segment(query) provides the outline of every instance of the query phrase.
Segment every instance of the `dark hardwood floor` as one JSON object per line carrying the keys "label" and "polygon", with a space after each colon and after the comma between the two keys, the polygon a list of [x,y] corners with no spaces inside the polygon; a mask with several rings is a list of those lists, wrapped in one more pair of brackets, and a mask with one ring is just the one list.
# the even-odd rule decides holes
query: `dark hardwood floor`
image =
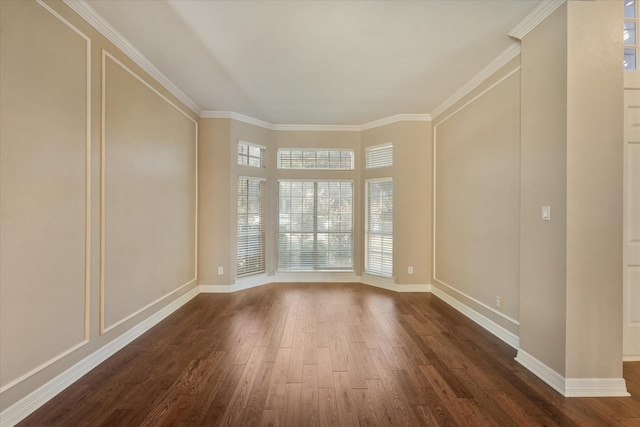
{"label": "dark hardwood floor", "polygon": [[274,284],[231,294],[201,294],[40,408],[19,425],[31,426],[163,426],[217,425],[350,426],[354,425],[493,426],[640,426],[640,363],[625,363],[624,374],[632,398],[564,398],[514,361],[515,351],[431,294],[399,294],[358,284]]}

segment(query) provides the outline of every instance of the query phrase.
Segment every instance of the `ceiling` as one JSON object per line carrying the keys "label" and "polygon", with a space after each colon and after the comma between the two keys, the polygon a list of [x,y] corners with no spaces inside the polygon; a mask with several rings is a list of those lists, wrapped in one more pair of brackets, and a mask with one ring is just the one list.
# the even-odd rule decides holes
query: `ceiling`
{"label": "ceiling", "polygon": [[276,124],[358,125],[399,114],[429,114],[514,43],[507,34],[540,4],[540,0],[321,1],[99,0],[85,0],[88,4],[135,47],[163,74],[202,110],[233,112]]}

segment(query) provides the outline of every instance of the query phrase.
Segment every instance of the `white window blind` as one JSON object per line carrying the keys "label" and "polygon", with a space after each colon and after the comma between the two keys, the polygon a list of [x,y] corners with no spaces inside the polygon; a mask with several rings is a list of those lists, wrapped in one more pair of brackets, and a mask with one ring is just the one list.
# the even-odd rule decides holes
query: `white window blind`
{"label": "white window blind", "polygon": [[383,167],[392,166],[393,162],[393,144],[387,144],[369,147],[365,149],[365,168],[368,169]]}
{"label": "white window blind", "polygon": [[253,274],[265,272],[265,252],[264,215],[263,202],[265,181],[255,178],[239,177],[238,182],[237,245],[237,277]]}
{"label": "white window blind", "polygon": [[265,168],[264,161],[265,148],[261,146],[240,141],[238,143],[238,164],[247,166]]}
{"label": "white window blind", "polygon": [[278,245],[278,270],[283,271],[353,270],[353,183],[349,181],[279,181]]}
{"label": "white window blind", "polygon": [[342,150],[336,149],[332,150],[310,149],[278,149],[278,169],[304,169],[327,170],[354,170],[354,154],[352,150]]}
{"label": "white window blind", "polygon": [[365,216],[365,272],[392,278],[393,272],[393,182],[391,178],[375,180],[367,180],[365,190],[366,209]]}

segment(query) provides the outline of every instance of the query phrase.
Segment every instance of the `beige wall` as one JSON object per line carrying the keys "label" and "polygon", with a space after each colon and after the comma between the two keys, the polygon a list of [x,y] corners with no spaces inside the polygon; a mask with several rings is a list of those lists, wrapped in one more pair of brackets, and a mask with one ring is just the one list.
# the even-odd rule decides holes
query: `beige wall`
{"label": "beige wall", "polygon": [[[520,291],[520,345],[522,349],[560,374],[565,372],[566,308],[566,185],[567,85],[566,4],[557,10],[522,40],[522,93],[521,166]],[[552,221],[541,221],[541,206],[551,206]]]}
{"label": "beige wall", "polygon": [[623,80],[619,54],[622,50],[622,40],[618,31],[623,25],[620,3],[607,1],[590,2],[568,2],[567,41],[568,60],[567,79],[567,333],[566,377],[571,378],[622,378],[622,331],[621,327],[622,299],[622,262]]}
{"label": "beige wall", "polygon": [[85,313],[89,311],[86,304],[85,253],[87,202],[86,196],[87,140],[86,130],[89,105],[87,101],[87,41],[36,3],[1,2],[1,36],[0,138],[1,255],[0,342],[0,386],[4,386],[38,366],[62,354],[85,340]]}
{"label": "beige wall", "polygon": [[[359,167],[362,172],[362,182],[359,192],[364,195],[365,179],[393,177],[394,195],[394,279],[396,284],[431,284],[431,273],[432,178],[432,122],[398,122],[367,130],[362,132],[362,149],[360,153]],[[394,166],[386,168],[365,169],[364,148],[390,142],[393,143]],[[363,198],[359,205],[360,215],[364,219],[366,202]],[[359,271],[364,270],[364,260],[360,258]],[[364,221],[361,221],[360,235],[364,236]],[[408,274],[408,266],[413,266],[414,275]],[[365,246],[363,240],[359,247]]]}
{"label": "beige wall", "polygon": [[[566,378],[622,378],[622,333],[621,324],[622,302],[622,117],[623,77],[618,53],[622,50],[618,29],[622,27],[622,16],[619,3],[604,1],[590,2],[567,2],[522,40],[522,92],[523,96],[521,238],[521,315],[520,344],[522,349]],[[552,221],[540,222],[540,210],[543,205],[552,206]]]}
{"label": "beige wall", "polygon": [[197,122],[141,82],[138,78],[109,57],[105,57],[104,157],[104,295],[103,304],[104,328],[108,329],[160,298],[175,290],[178,285],[191,285],[196,279],[195,257],[196,253],[196,174]]}
{"label": "beige wall", "polygon": [[[0,130],[1,197],[0,237],[0,371],[0,412],[116,338],[195,287],[197,117],[61,2],[1,1],[0,6],[1,47]],[[100,327],[103,314],[107,332],[103,334]],[[101,152],[101,135],[104,128],[104,157]],[[101,166],[104,172],[104,193],[101,187]],[[108,53],[103,74],[103,49]],[[101,218],[104,222],[104,236],[101,240]],[[104,82],[105,108],[101,104]]]}
{"label": "beige wall", "polygon": [[[232,219],[229,202],[231,198],[231,146],[230,142],[231,126],[230,119],[200,119],[198,155],[199,168],[198,205],[199,212],[198,269],[198,276],[199,284],[213,285],[230,284],[228,280],[233,253],[229,250],[232,236],[230,228]],[[218,266],[222,266],[226,274],[218,275],[217,270]]]}
{"label": "beige wall", "polygon": [[[515,58],[479,87],[435,119],[435,248],[433,285],[463,302],[490,319],[516,334],[519,303],[519,240],[520,162],[520,82],[519,59]],[[502,308],[496,307],[496,297],[502,298]]]}

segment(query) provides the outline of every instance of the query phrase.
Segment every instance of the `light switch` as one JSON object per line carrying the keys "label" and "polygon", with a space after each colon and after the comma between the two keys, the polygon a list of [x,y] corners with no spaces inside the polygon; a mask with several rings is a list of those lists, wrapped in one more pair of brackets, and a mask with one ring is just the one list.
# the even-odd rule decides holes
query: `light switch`
{"label": "light switch", "polygon": [[542,220],[549,221],[551,220],[551,207],[549,206],[543,206],[542,209]]}

